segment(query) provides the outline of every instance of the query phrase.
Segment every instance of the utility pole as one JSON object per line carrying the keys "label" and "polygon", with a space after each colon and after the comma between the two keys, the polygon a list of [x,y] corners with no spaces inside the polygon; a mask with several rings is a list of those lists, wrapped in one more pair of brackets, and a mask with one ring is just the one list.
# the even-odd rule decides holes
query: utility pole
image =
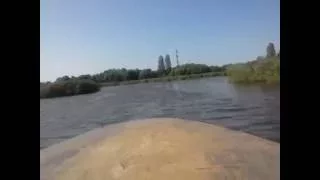
{"label": "utility pole", "polygon": [[177,68],[179,65],[178,54],[178,50],[176,48],[176,56]]}

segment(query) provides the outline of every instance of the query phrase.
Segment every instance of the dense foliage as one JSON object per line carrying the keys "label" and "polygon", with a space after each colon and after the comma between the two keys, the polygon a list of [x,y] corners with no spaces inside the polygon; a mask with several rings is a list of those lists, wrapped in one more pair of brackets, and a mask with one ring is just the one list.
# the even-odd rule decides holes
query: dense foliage
{"label": "dense foliage", "polygon": [[173,68],[170,73],[169,75],[174,76],[186,75],[197,74],[213,72],[221,72],[225,71],[225,69],[224,67],[214,66],[208,66],[204,64],[197,64],[192,63],[188,64],[185,64],[178,67]]}
{"label": "dense foliage", "polygon": [[131,81],[160,78],[164,78],[168,76],[181,76],[186,75],[206,73],[213,72],[218,72],[218,74],[224,74],[219,72],[225,72],[226,69],[225,66],[208,66],[204,64],[192,64],[194,63],[181,65],[178,67],[172,67],[171,64],[170,56],[166,54],[165,58],[159,55],[158,64],[158,69],[155,71],[151,69],[124,69],[126,68],[118,69],[110,69],[98,74],[91,75],[87,74],[85,75],[81,75],[78,77],[73,77],[65,76],[57,78],[56,82],[66,81],[73,80],[91,80],[97,83],[112,84],[124,84],[121,82]]}
{"label": "dense foliage", "polygon": [[227,70],[227,74],[232,82],[243,83],[276,83],[280,82],[280,62],[278,57],[274,57],[270,58],[267,58],[263,60],[256,60],[248,63],[242,64],[236,64],[232,66]]}
{"label": "dense foliage", "polygon": [[263,57],[259,56],[256,60],[245,63],[240,63],[229,66],[227,70],[227,74],[232,82],[241,83],[279,83],[280,81],[280,50],[277,55],[274,49],[274,45],[270,42],[267,48],[267,53],[266,57]]}
{"label": "dense foliage", "polygon": [[97,83],[89,79],[81,79],[61,78],[54,83],[40,84],[40,98],[49,98],[65,96],[69,96],[81,94],[86,94],[95,92],[99,91],[100,87]]}

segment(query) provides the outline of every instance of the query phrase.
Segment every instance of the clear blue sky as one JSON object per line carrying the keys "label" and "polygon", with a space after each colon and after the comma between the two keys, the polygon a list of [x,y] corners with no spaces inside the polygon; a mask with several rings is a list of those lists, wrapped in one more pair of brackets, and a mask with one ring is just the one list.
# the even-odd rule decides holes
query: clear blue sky
{"label": "clear blue sky", "polygon": [[180,54],[180,63],[192,62],[197,63],[204,63],[210,65],[220,65],[235,62],[242,62],[255,59],[258,55],[264,55],[267,44],[273,41],[278,51],[280,44],[280,0],[275,0],[41,0],[40,34],[41,38],[40,61],[40,81],[55,80],[58,76],[100,73],[109,68],[149,68],[156,69],[159,55],[171,54],[172,65],[176,64],[172,57],[177,47]]}

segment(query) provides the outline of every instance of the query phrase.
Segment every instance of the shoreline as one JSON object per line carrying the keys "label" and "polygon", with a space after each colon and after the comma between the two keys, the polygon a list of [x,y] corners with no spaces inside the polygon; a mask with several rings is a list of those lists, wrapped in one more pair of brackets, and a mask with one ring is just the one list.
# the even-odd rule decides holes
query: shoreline
{"label": "shoreline", "polygon": [[[215,73],[209,72],[211,73],[193,74],[181,76],[166,76],[157,78],[153,78],[137,80],[125,81],[111,82],[101,83],[97,83],[100,87],[104,87],[119,86],[124,85],[141,84],[145,83],[162,82],[181,81],[186,80],[197,79],[213,77],[226,77],[226,76],[223,71],[218,73],[214,72]],[[77,94],[60,96],[50,97],[41,97],[40,95],[40,99],[49,99],[65,97],[69,97],[81,95],[86,94],[92,94],[96,93],[100,91],[100,89],[97,91],[89,93]],[[47,88],[45,87],[49,85],[40,85],[40,88]]]}
{"label": "shoreline", "polygon": [[139,80],[123,81],[116,82],[102,83],[98,83],[102,86],[100,87],[116,86],[125,85],[136,84],[140,84],[152,82],[164,82],[179,81],[195,79],[207,78],[212,77],[228,77],[223,73],[225,72],[214,73],[210,72],[212,73],[191,74],[190,75],[176,76],[167,76],[155,78],[143,79]]}
{"label": "shoreline", "polygon": [[[235,82],[229,77],[231,76],[226,75],[225,72],[213,72],[215,73],[209,72],[211,73],[194,74],[179,76],[167,76],[156,78],[143,79],[139,80],[121,81],[115,82],[97,83],[101,88],[104,87],[121,86],[126,85],[143,84],[148,83],[167,82],[171,82],[189,80],[218,77],[224,77],[228,78],[228,82],[238,85],[279,85],[281,81],[271,82],[252,81],[248,82],[249,81],[243,82]],[[70,97],[75,96],[82,95],[84,94],[75,94],[73,95],[64,96],[50,97],[40,97],[40,99],[49,99],[66,97]],[[98,92],[101,90],[90,93],[84,93],[87,94],[93,94]],[[40,86],[44,88],[45,85]]]}

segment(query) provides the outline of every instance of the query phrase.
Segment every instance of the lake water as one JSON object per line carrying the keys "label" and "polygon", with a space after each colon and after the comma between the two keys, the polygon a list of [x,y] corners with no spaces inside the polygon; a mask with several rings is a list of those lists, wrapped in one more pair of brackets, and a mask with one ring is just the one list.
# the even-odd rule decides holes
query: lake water
{"label": "lake water", "polygon": [[144,118],[159,117],[174,117],[202,121],[253,134],[257,136],[280,142],[280,86],[243,86],[230,84],[224,76],[217,78],[210,78],[162,83],[153,83],[108,87],[102,88],[100,92],[93,94],[51,99],[40,99],[40,149],[84,133],[95,128],[103,126],[112,123]]}

